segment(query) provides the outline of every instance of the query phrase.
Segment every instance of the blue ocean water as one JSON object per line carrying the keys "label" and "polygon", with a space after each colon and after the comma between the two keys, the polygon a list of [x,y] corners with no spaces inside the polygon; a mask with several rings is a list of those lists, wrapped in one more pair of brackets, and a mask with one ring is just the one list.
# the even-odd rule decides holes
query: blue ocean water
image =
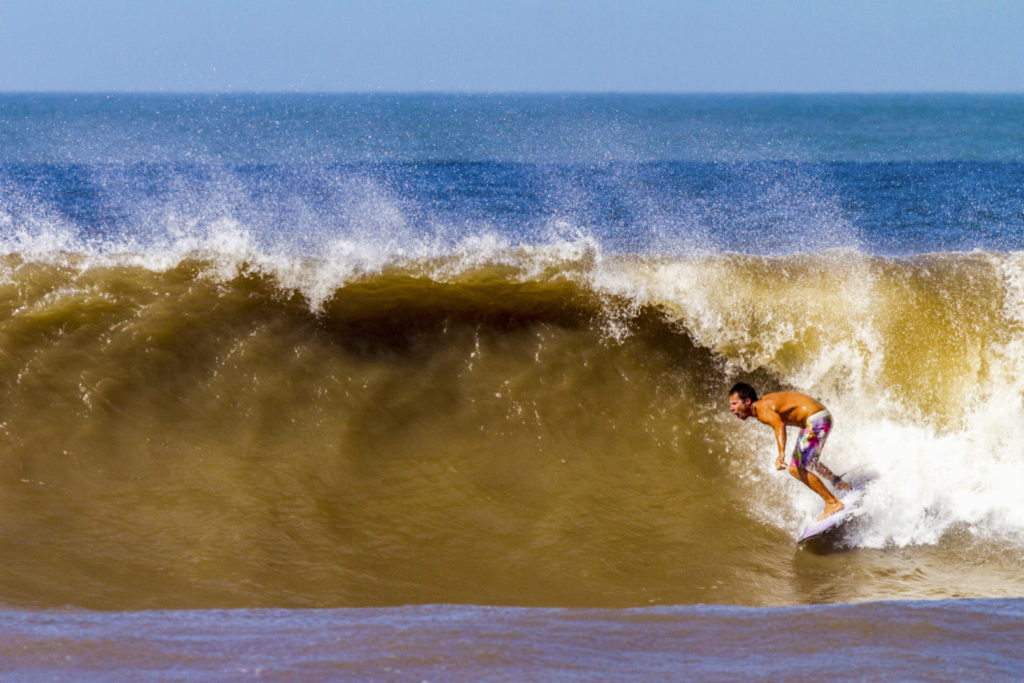
{"label": "blue ocean water", "polygon": [[235,96],[1,95],[0,100],[0,190],[7,228],[31,231],[43,215],[62,221],[76,243],[119,248],[165,239],[169,213],[197,229],[223,217],[241,221],[255,238],[277,251],[314,252],[328,239],[368,232],[388,234],[399,230],[449,245],[470,234],[497,233],[518,244],[542,242],[567,225],[596,237],[609,250],[636,253],[711,251],[786,253],[844,247],[893,256],[951,250],[1019,250],[1024,232],[1024,98],[1017,96],[685,96],[239,95]]}
{"label": "blue ocean water", "polygon": [[809,681],[832,675],[846,680],[1019,681],[1022,659],[1019,644],[1024,633],[1024,603],[1020,600],[968,600],[762,609],[715,606],[687,606],[615,610],[498,608],[477,606],[413,606],[387,609],[315,610],[153,611],[115,613],[7,611],[5,615],[0,658],[5,664],[2,680],[102,680],[143,677],[148,680],[476,680],[626,680]]}

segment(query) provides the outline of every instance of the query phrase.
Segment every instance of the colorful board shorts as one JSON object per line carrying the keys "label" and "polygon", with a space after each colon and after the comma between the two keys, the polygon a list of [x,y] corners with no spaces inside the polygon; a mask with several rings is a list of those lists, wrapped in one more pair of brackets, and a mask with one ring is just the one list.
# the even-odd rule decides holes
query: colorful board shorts
{"label": "colorful board shorts", "polygon": [[818,458],[828,435],[832,429],[833,420],[829,410],[823,410],[812,415],[808,418],[805,426],[800,433],[798,440],[794,449],[791,464],[796,464],[800,469],[805,469]]}

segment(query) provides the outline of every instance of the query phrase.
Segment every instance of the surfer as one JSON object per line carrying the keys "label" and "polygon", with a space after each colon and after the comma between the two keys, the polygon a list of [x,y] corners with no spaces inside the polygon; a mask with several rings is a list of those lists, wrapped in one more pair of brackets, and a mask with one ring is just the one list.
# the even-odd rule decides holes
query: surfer
{"label": "surfer", "polygon": [[753,416],[774,429],[779,454],[775,463],[776,470],[785,469],[786,426],[800,427],[801,431],[788,468],[790,474],[800,480],[825,501],[825,509],[818,519],[823,519],[843,509],[844,505],[825,485],[819,475],[832,483],[838,490],[849,491],[853,488],[820,462],[820,454],[833,423],[831,414],[822,404],[810,397],[795,391],[769,393],[759,399],[753,387],[744,383],[738,383],[729,391],[729,410],[741,420]]}

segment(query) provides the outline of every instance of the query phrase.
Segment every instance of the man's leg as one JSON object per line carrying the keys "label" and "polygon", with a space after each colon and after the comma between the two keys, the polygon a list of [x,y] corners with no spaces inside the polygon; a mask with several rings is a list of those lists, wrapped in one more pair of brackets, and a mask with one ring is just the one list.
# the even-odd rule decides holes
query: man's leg
{"label": "man's leg", "polygon": [[813,471],[829,482],[837,489],[843,491],[849,491],[854,490],[852,486],[834,474],[828,467],[821,463],[819,459],[817,459],[809,466]]}
{"label": "man's leg", "polygon": [[820,520],[845,508],[843,503],[831,493],[818,476],[802,467],[794,460],[790,465],[788,469],[790,474],[801,481],[822,498],[825,503],[825,508],[822,514],[817,518]]}

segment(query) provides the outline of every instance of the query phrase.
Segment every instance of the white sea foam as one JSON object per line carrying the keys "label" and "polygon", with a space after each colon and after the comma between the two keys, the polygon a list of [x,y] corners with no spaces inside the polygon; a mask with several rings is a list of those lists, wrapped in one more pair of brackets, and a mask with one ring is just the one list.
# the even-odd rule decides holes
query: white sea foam
{"label": "white sea foam", "polygon": [[[887,373],[887,354],[900,352],[900,344],[886,338],[889,321],[879,319],[871,303],[882,298],[867,261],[854,253],[842,258],[866,262],[851,269],[834,316],[825,309],[791,303],[789,315],[771,299],[784,293],[749,290],[735,270],[714,262],[690,261],[663,265],[646,274],[646,296],[662,297],[694,340],[720,354],[729,373],[741,376],[758,369],[767,369],[783,384],[823,398],[837,419],[822,460],[838,473],[853,469],[878,474],[867,486],[860,519],[851,542],[864,548],[936,543],[948,532],[966,531],[981,539],[1001,539],[1024,545],[1024,414],[1024,337],[1020,334],[1024,312],[1022,254],[991,254],[992,278],[1002,281],[1006,295],[998,319],[975,322],[998,327],[1006,342],[984,346],[978,367],[949,365],[949,386],[971,388],[961,397],[962,413],[958,419],[936,419],[927,405],[912,405]],[[769,472],[775,445],[766,429],[755,441],[763,452],[747,461],[761,473],[758,483],[779,495],[805,521],[820,513],[821,499],[783,475],[773,480]],[[759,516],[791,531],[795,519],[775,501],[753,503]],[[801,353],[808,343],[801,325],[814,327],[818,346],[812,354]],[[911,316],[917,313],[911,306],[900,313]]]}

